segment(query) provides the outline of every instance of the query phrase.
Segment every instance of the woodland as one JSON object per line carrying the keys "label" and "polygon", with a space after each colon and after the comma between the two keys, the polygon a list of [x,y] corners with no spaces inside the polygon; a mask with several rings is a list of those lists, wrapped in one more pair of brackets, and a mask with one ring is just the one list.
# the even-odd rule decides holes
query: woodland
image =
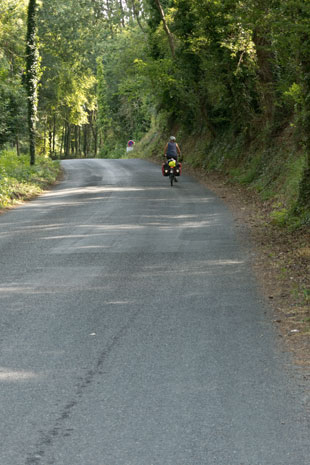
{"label": "woodland", "polygon": [[145,157],[160,153],[168,135],[176,135],[188,163],[210,171],[223,172],[238,182],[254,187],[265,200],[272,200],[275,219],[280,223],[290,222],[306,226],[310,223],[310,0],[32,0],[0,0],[0,158],[26,157],[34,166],[38,159],[55,159],[69,157],[123,157],[128,139],[134,139]]}

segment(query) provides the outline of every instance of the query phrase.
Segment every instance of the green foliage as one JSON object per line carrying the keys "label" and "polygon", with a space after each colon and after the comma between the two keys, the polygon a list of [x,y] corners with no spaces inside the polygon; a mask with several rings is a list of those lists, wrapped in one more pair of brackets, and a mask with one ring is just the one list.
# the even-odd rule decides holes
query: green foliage
{"label": "green foliage", "polygon": [[97,94],[98,110],[98,114],[97,123],[102,135],[106,140],[108,131],[111,128],[112,122],[110,114],[110,109],[108,103],[108,89],[107,84],[104,73],[104,68],[102,62],[98,57],[97,64]]}
{"label": "green foliage", "polygon": [[[160,137],[153,138],[155,132],[167,136],[171,130],[184,140],[193,141],[195,152],[188,144],[188,160],[207,169],[229,172],[235,180],[256,189],[265,200],[281,202],[275,217],[281,223],[287,215],[280,208],[286,209],[289,217],[300,215],[307,221],[310,204],[310,3],[300,0],[281,1],[183,0],[160,0],[164,15],[159,12],[158,3],[150,0],[130,0],[126,2],[97,0],[44,0],[37,11],[37,35],[33,36],[40,49],[28,47],[27,58],[34,52],[34,67],[38,73],[38,49],[41,56],[41,70],[36,143],[39,150],[52,156],[88,156],[123,157],[128,139],[152,140],[150,153],[160,151]],[[25,41],[27,5],[37,3],[32,0],[3,0],[0,6],[0,148],[25,142],[25,111],[27,99],[21,85],[25,63]],[[28,62],[27,81],[37,92],[38,74],[29,82],[29,72],[33,69]],[[36,95],[32,94],[32,103],[36,104]],[[30,120],[34,123],[36,118],[33,113]],[[171,42],[176,50],[171,54]]]}
{"label": "green foliage", "polygon": [[25,136],[26,114],[26,99],[25,92],[21,84],[20,80],[10,76],[4,67],[0,71],[0,147],[2,147],[8,143],[14,144],[16,140],[17,136],[21,137]]}
{"label": "green foliage", "polygon": [[125,150],[128,139],[140,139],[149,128],[153,112],[154,96],[152,95],[151,84],[146,71],[143,69],[146,65],[144,61],[146,56],[145,45],[143,41],[144,33],[137,27],[123,28],[123,29],[106,41],[102,58],[97,61],[97,75],[98,85],[97,89],[98,103],[98,124],[102,134],[103,147],[100,154],[107,153],[107,151],[122,144],[122,150]]}
{"label": "green foliage", "polygon": [[122,143],[116,142],[112,139],[110,143],[106,143],[102,148],[99,153],[99,157],[101,158],[110,159],[118,159],[127,158],[126,150],[126,146]]}
{"label": "green foliage", "polygon": [[0,208],[8,207],[17,200],[26,199],[30,198],[40,193],[44,187],[56,181],[59,171],[59,165],[46,158],[38,157],[37,162],[34,166],[29,165],[29,155],[17,156],[15,152],[9,151],[2,151],[0,154]]}
{"label": "green foliage", "polygon": [[288,223],[287,222],[289,217],[289,213],[287,209],[285,208],[281,208],[277,210],[276,210],[271,213],[271,218],[274,224],[278,225],[279,226],[283,226]]}
{"label": "green foliage", "polygon": [[7,144],[15,144],[18,138],[24,137],[26,133],[25,129],[26,119],[26,97],[21,80],[24,64],[24,42],[22,40],[26,33],[25,23],[26,13],[26,0],[2,0],[0,7],[0,149]]}

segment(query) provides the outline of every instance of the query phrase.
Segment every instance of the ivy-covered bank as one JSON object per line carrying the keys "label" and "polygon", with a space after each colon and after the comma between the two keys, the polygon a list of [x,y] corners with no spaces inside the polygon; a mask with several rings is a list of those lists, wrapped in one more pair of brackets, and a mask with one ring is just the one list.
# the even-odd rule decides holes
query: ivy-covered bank
{"label": "ivy-covered bank", "polygon": [[59,162],[52,161],[45,157],[38,157],[35,165],[29,166],[29,155],[17,156],[14,151],[4,151],[0,153],[0,208],[7,208],[22,200],[30,199],[41,193],[43,190],[55,182],[60,172],[60,167]]}

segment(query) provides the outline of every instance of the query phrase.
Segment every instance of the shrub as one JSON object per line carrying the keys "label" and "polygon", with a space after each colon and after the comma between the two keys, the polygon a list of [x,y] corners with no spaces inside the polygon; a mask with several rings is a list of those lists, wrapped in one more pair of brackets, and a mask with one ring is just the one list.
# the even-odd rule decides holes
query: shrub
{"label": "shrub", "polygon": [[11,206],[18,199],[28,199],[40,193],[44,187],[51,183],[55,182],[60,169],[58,162],[54,162],[47,158],[38,157],[36,165],[30,167],[29,156],[24,155],[19,157],[14,151],[7,150],[0,152],[0,208]]}

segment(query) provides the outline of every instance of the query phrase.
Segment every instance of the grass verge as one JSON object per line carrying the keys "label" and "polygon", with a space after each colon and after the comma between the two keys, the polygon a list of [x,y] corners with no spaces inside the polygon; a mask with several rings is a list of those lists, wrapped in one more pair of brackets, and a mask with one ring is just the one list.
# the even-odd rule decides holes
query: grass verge
{"label": "grass verge", "polygon": [[7,150],[0,152],[0,209],[8,208],[21,201],[30,199],[38,195],[46,188],[55,182],[60,172],[60,166],[59,162],[51,160],[45,157],[37,157],[35,166],[30,166],[28,156],[17,156],[15,152]]}

